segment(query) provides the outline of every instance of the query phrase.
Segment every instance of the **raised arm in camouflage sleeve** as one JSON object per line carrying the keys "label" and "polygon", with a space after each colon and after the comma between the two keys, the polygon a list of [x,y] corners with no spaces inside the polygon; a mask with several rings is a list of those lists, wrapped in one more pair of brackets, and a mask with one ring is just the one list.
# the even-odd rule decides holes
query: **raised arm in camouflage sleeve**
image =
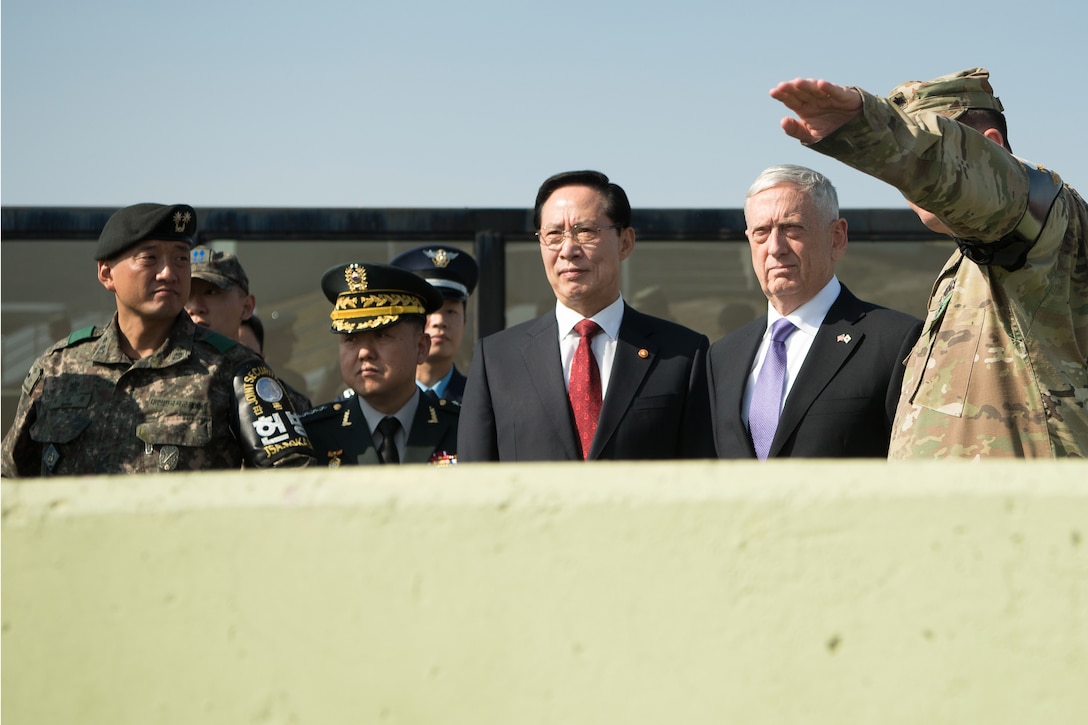
{"label": "raised arm in camouflage sleeve", "polygon": [[1088,207],[1078,193],[1051,172],[1020,159],[972,128],[932,112],[905,114],[890,100],[860,90],[863,112],[810,146],[895,187],[917,207],[936,216],[957,240],[958,247],[935,282],[923,333],[909,359],[891,440],[890,458],[1088,456]]}

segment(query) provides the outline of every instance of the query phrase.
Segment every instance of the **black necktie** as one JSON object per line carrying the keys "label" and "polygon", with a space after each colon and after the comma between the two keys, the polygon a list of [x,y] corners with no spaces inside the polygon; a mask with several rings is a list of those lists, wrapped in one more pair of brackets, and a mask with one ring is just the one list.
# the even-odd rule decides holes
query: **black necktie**
{"label": "black necktie", "polygon": [[400,464],[399,456],[395,442],[395,436],[400,427],[399,421],[395,417],[387,416],[380,421],[377,427],[383,438],[379,450],[379,455],[383,464]]}

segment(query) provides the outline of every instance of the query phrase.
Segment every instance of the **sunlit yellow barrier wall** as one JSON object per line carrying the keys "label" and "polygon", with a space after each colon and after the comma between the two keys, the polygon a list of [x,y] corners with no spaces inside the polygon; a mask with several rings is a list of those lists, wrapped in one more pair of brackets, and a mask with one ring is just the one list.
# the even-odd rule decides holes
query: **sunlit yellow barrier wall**
{"label": "sunlit yellow barrier wall", "polygon": [[2,538],[2,716],[4,724],[165,725],[264,723],[620,724],[643,723],[921,723],[1088,723],[1088,466],[1075,463],[906,465],[780,462],[700,463],[507,465],[101,478],[4,485]]}

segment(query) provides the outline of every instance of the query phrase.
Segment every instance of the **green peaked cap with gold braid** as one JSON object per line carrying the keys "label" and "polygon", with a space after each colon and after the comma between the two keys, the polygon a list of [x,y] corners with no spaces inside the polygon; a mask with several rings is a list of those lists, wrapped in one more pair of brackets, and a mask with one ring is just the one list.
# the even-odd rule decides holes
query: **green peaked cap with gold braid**
{"label": "green peaked cap with gold braid", "polygon": [[365,262],[353,262],[332,267],[323,274],[321,282],[322,292],[335,305],[330,315],[332,333],[344,334],[378,329],[397,323],[404,315],[426,315],[439,309],[443,304],[442,294],[421,277],[407,270],[392,266]]}

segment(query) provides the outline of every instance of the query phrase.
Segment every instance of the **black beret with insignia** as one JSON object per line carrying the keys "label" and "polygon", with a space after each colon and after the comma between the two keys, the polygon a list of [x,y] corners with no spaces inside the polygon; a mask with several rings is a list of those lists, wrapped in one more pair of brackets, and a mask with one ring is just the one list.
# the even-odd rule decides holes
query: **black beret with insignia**
{"label": "black beret with insignia", "polygon": [[165,205],[150,203],[142,203],[120,209],[110,217],[99,236],[95,259],[100,260],[110,259],[137,243],[149,239],[168,241],[184,241],[192,247],[196,241],[197,217],[192,207],[187,205]]}
{"label": "black beret with insignia", "polygon": [[415,248],[394,257],[391,264],[414,272],[425,279],[446,297],[465,301],[474,290],[478,280],[478,265],[472,256],[452,246],[440,245],[429,245]]}
{"label": "black beret with insignia", "polygon": [[439,309],[443,303],[443,296],[424,279],[402,268],[385,265],[362,262],[334,266],[325,272],[321,281],[322,291],[335,306],[330,315],[332,332],[345,334],[365,330],[378,329],[395,323],[406,315],[426,315]]}

